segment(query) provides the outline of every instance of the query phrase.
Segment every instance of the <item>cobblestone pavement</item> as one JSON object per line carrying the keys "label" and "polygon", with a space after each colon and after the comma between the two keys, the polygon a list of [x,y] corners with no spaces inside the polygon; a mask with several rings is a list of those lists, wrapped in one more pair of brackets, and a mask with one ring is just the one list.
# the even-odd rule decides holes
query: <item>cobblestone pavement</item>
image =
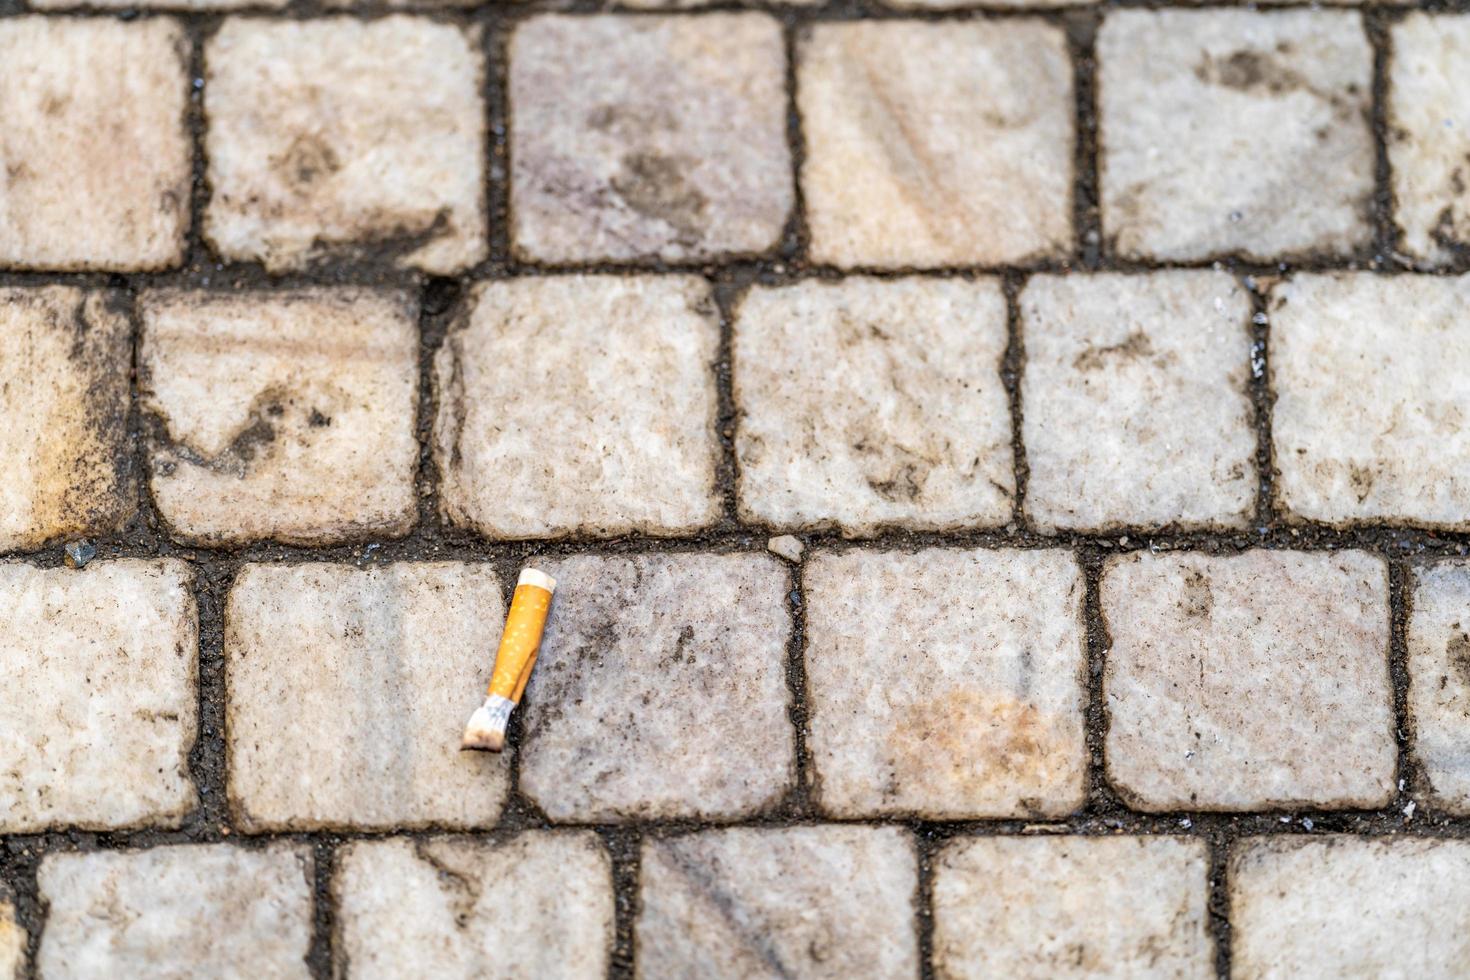
{"label": "cobblestone pavement", "polygon": [[[957,10],[944,0],[810,0],[746,10],[638,0],[608,12],[589,4],[187,0],[139,11],[130,0],[0,2],[0,977],[1470,977],[1470,38],[1470,13],[1449,5],[1107,6],[1016,0]],[[459,753],[459,729],[480,699],[517,568],[531,559],[561,581],[539,666],[504,756]]]}

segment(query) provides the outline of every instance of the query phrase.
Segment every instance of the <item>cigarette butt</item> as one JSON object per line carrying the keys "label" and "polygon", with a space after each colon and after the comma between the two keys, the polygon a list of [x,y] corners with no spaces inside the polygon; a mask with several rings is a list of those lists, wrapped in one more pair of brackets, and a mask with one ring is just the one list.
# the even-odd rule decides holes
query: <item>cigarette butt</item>
{"label": "cigarette butt", "polygon": [[461,748],[499,752],[504,746],[506,729],[511,712],[521,699],[537,657],[547,615],[556,584],[553,578],[534,568],[524,568],[520,574],[498,650],[486,700],[472,715],[463,734]]}

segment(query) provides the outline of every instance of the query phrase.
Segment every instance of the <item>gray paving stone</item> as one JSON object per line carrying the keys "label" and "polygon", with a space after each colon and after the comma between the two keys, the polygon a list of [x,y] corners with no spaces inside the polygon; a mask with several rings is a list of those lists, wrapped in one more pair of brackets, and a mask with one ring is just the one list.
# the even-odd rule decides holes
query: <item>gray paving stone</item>
{"label": "gray paving stone", "polygon": [[509,45],[512,241],[524,258],[548,262],[650,259],[686,261],[731,254],[766,252],[778,244],[794,200],[786,119],[785,58],[779,23],[762,13],[721,13],[698,17],[539,16],[516,27]]}
{"label": "gray paving stone", "polygon": [[794,777],[793,735],[789,724],[786,650],[791,624],[787,603],[788,569],[767,554],[669,554],[609,557],[586,555],[545,562],[540,566],[560,583],[524,706],[520,789],[553,820],[602,822],[629,818],[738,819],[773,804],[790,788]]}
{"label": "gray paving stone", "polygon": [[1186,527],[1240,527],[1254,511],[1256,488],[1254,413],[1248,394],[1251,348],[1249,299],[1233,278],[1225,273],[1187,270],[1138,275],[1046,276],[1030,279],[1020,299],[1026,359],[1022,387],[1023,435],[1029,472],[1025,505],[1029,517],[1043,529],[1097,530],[1114,525],[1166,525]]}
{"label": "gray paving stone", "polygon": [[5,664],[5,698],[0,704],[0,833],[33,833],[56,827],[107,829],[178,825],[196,801],[187,761],[196,733],[197,615],[186,564],[174,559],[130,560],[95,562],[83,570],[41,569],[18,563],[0,563],[0,646]]}
{"label": "gray paving stone", "polygon": [[819,553],[807,563],[803,581],[807,598],[806,649],[810,749],[817,773],[817,798],[823,811],[839,816],[914,815],[935,819],[1066,815],[1082,803],[1085,795],[1083,581],[1074,556],[1066,551],[928,550],[912,554],[860,551]]}
{"label": "gray paving stone", "polygon": [[955,839],[942,848],[934,865],[934,974],[945,980],[974,977],[1053,978],[1111,977],[1204,978],[1214,976],[1213,945],[1206,933],[1209,859],[1203,840],[1166,837],[1122,837],[1094,838],[1069,836],[1054,838],[981,837]]}
{"label": "gray paving stone", "polygon": [[229,794],[235,820],[248,831],[303,830],[331,827],[406,829],[429,826],[462,829],[489,827],[497,821],[509,785],[507,756],[459,751],[464,721],[483,698],[504,613],[501,584],[488,564],[391,563],[362,569],[344,565],[245,566],[234,581],[225,612]]}
{"label": "gray paving stone", "polygon": [[1325,552],[1249,551],[1232,557],[1182,553],[1129,555],[1108,562],[1101,587],[1102,608],[1111,641],[1104,681],[1111,722],[1106,741],[1107,774],[1131,805],[1144,810],[1261,810],[1299,806],[1376,808],[1386,804],[1393,793],[1396,757],[1388,665],[1387,569],[1382,559],[1357,551]]}
{"label": "gray paving stone", "polygon": [[1297,253],[1345,254],[1368,244],[1371,234],[1368,214],[1374,186],[1375,158],[1368,124],[1373,56],[1357,12],[1298,10],[1264,13],[1249,9],[1116,11],[1107,17],[1098,35],[1099,145],[1103,235],[1122,256],[1184,261],[1231,253],[1266,260]]}
{"label": "gray paving stone", "polygon": [[639,912],[635,931],[639,978],[786,978],[913,977],[920,971],[913,902],[919,882],[913,842],[902,829],[849,826],[807,826],[778,829],[732,829],[650,840],[644,844],[640,870]]}
{"label": "gray paving stone", "polygon": [[1419,569],[1415,571],[1407,643],[1409,681],[1408,706],[1414,732],[1413,749],[1436,805],[1451,812],[1470,814],[1470,562],[1450,561]]}
{"label": "gray paving stone", "polygon": [[864,535],[887,525],[930,529],[1002,524],[1011,518],[1014,484],[1009,405],[999,372],[1007,341],[1005,302],[995,280],[921,279],[881,280],[855,277],[836,283],[809,280],[787,288],[756,287],[743,299],[735,325],[733,383],[739,421],[735,432],[741,512],[747,519],[787,528],[839,527],[845,534]]}
{"label": "gray paving stone", "polygon": [[445,980],[480,978],[604,978],[614,936],[611,862],[597,837],[590,832],[552,833],[531,831],[502,842],[465,838],[391,839],[350,843],[339,855],[333,890],[337,897],[338,961],[355,980],[431,976]]}

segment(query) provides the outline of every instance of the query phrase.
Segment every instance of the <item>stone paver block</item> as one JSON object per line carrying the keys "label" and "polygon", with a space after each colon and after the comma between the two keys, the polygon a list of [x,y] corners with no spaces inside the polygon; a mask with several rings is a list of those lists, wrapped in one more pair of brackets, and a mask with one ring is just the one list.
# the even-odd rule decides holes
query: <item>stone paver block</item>
{"label": "stone paver block", "polygon": [[1452,812],[1470,815],[1470,563],[1454,560],[1416,571],[1408,634],[1409,707],[1414,733],[1413,748],[1437,804]]}
{"label": "stone paver block", "polygon": [[1335,836],[1256,838],[1241,845],[1230,864],[1230,916],[1232,927],[1232,976],[1252,980],[1274,977],[1461,977],[1470,958],[1470,841]]}
{"label": "stone paver block", "polygon": [[934,873],[934,975],[949,980],[963,978],[1204,977],[1213,975],[1213,946],[1206,933],[1208,856],[1202,840],[1165,837],[1091,837],[1051,838],[984,837],[954,840],[939,852]]}
{"label": "stone paver block", "polygon": [[151,445],[152,493],[156,505],[177,536],[209,545],[268,538],[304,544],[407,533],[417,515],[414,476],[420,454],[415,436],[418,339],[415,304],[405,295],[346,289],[275,293],[150,292],[143,297],[140,383],[144,406],[158,417],[158,436]]}
{"label": "stone paver block", "polygon": [[337,17],[305,22],[229,19],[206,46],[206,148],[213,193],[205,215],[205,234],[225,258],[260,261],[272,272],[298,268],[327,257],[360,258],[416,267],[434,273],[453,273],[477,262],[487,251],[484,111],[480,95],[483,73],[478,31],[399,15],[368,22]]}
{"label": "stone paver block", "polygon": [[1244,292],[1230,275],[1206,271],[1178,271],[1141,275],[1048,276],[1031,279],[1020,298],[1026,360],[1022,386],[1023,432],[1029,475],[1025,504],[1028,515],[1043,529],[1095,530],[1118,525],[1164,525],[1190,527],[1239,527],[1251,517],[1256,496],[1254,411],[1247,394],[1250,376],[1250,304]]}
{"label": "stone paver block", "polygon": [[0,361],[0,461],[0,550],[37,548],[51,539],[115,530],[136,507],[126,427],[129,400],[130,328],[126,315],[118,311],[119,293],[52,287],[0,289],[0,336],[4,336],[4,354]]}
{"label": "stone paver block", "polygon": [[640,910],[635,929],[639,978],[692,977],[717,978],[777,977],[797,979],[918,976],[919,958],[913,903],[918,884],[915,845],[902,829],[828,825],[770,829],[731,829],[647,841],[641,859]]}
{"label": "stone paver block", "polygon": [[257,851],[219,844],[156,847],[141,851],[100,851],[54,854],[44,859],[39,870],[40,893],[50,906],[37,963],[40,976],[105,980],[118,977],[308,978],[311,974],[305,962],[312,932],[312,859],[309,847],[277,844]]}
{"label": "stone paver block", "polygon": [[1257,810],[1297,806],[1377,808],[1391,798],[1396,760],[1388,664],[1387,569],[1381,559],[1358,551],[1326,553],[1251,551],[1231,557],[1196,554],[1131,555],[1108,563],[1102,585],[1103,612],[1112,643],[1105,673],[1106,703],[1112,719],[1106,742],[1108,777],[1131,804],[1145,810]]}
{"label": "stone paver block", "polygon": [[1066,251],[1072,242],[1073,76],[1062,32],[1050,25],[1019,21],[980,21],[935,23],[889,22],[818,25],[799,43],[798,92],[806,155],[801,174],[814,261],[849,267],[923,267],[1017,262]]}
{"label": "stone paver block", "polygon": [[697,530],[717,518],[714,363],[719,333],[717,314],[705,283],[688,277],[573,276],[523,279],[481,286],[466,322],[450,332],[435,361],[439,407],[434,432],[434,450],[442,481],[442,506],[447,519],[490,536],[520,538],[584,534],[678,534]]}
{"label": "stone paver block", "polygon": [[377,828],[445,827],[478,828],[495,824],[508,788],[508,760],[502,756],[458,750],[465,720],[484,695],[505,610],[499,579],[486,564],[400,563],[363,569],[340,565],[246,566],[237,577],[226,607],[227,726],[230,799],[236,819],[249,831],[334,827]]}
{"label": "stone paver block", "polygon": [[184,562],[168,559],[97,562],[80,571],[43,569],[17,563],[0,563],[0,660],[5,664],[5,697],[0,702],[0,833],[26,833],[66,826],[100,829],[177,825],[196,802],[187,762],[196,731],[197,613],[188,585],[190,573]]}
{"label": "stone paver block", "polygon": [[857,551],[820,554],[808,562],[803,579],[807,598],[806,655],[811,750],[822,810],[839,816],[914,815],[936,819],[1067,814],[1083,802],[1085,793],[1083,581],[1074,557],[1068,551],[929,550],[911,553]]}
{"label": "stone paver block", "polygon": [[104,19],[16,17],[0,25],[0,119],[0,266],[68,270],[152,270],[180,262],[189,215],[192,155],[184,124],[188,84],[185,65],[188,44],[177,22],[164,18],[127,23]]}
{"label": "stone paver block", "polygon": [[536,262],[652,259],[687,261],[723,255],[766,252],[778,243],[794,200],[786,117],[784,48],[779,23],[762,13],[722,13],[699,17],[541,16],[518,26],[510,41],[511,211],[513,245],[519,254]]}
{"label": "stone paver block", "polygon": [[1185,261],[1230,253],[1263,260],[1296,253],[1345,254],[1369,242],[1368,210],[1374,189],[1375,157],[1368,123],[1373,56],[1357,12],[1309,10],[1273,12],[1217,9],[1201,11],[1119,11],[1107,17],[1098,36],[1102,233],[1122,256]]}
{"label": "stone paver block", "polygon": [[18,921],[12,891],[0,882],[0,980],[22,980],[25,975],[28,934]]}
{"label": "stone paver block", "polygon": [[589,832],[565,833],[527,832],[502,843],[459,838],[393,839],[352,843],[341,853],[333,887],[337,897],[338,957],[358,980],[423,976],[442,978],[604,978],[614,934],[611,862],[596,836]]}
{"label": "stone paver block", "polygon": [[1391,522],[1462,529],[1470,526],[1470,337],[1463,310],[1470,301],[1470,277],[1343,275],[1300,275],[1272,292],[1270,374],[1274,392],[1273,429],[1278,501],[1294,517],[1337,524]]}
{"label": "stone paver block", "polygon": [[520,787],[553,820],[602,821],[623,818],[738,818],[774,803],[789,789],[794,776],[793,735],[789,724],[786,649],[791,623],[786,601],[788,571],[777,559],[765,554],[668,554],[620,557],[578,556],[541,565],[561,586],[551,610],[537,666],[526,695]]}

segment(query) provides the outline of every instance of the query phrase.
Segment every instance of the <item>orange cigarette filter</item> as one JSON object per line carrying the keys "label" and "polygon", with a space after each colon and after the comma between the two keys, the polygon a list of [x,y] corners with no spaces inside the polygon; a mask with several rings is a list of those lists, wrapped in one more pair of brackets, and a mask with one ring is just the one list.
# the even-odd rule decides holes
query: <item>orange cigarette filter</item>
{"label": "orange cigarette filter", "polygon": [[555,580],[539,570],[527,567],[520,574],[499,646],[486,700],[472,715],[463,735],[462,748],[499,752],[503,749],[509,716],[522,697],[537,657],[546,619],[556,584]]}

